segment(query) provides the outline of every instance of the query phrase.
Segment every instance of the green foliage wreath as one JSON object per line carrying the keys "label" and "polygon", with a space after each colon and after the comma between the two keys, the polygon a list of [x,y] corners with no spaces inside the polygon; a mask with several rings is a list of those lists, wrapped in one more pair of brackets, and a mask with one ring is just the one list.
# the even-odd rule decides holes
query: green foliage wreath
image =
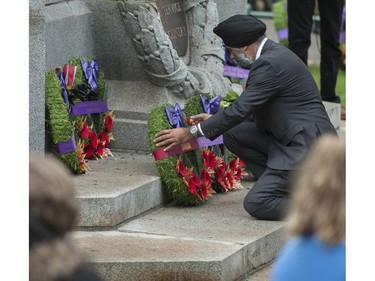
{"label": "green foliage wreath", "polygon": [[[174,155],[156,161],[155,164],[159,172],[162,181],[167,188],[170,195],[177,205],[184,206],[190,206],[202,204],[205,201],[213,194],[217,192],[224,192],[241,187],[240,180],[246,173],[244,170],[242,161],[236,156],[227,150],[223,144],[208,147],[204,147]],[[160,131],[172,128],[167,117],[165,107],[173,108],[172,104],[165,104],[151,110],[148,118],[149,139],[152,152],[158,149],[154,142],[155,134]],[[187,117],[204,112],[200,96],[193,96],[187,102],[183,110],[184,120],[187,120]],[[206,97],[211,98],[208,94]]]}
{"label": "green foliage wreath", "polygon": [[48,135],[51,136],[51,140],[54,145],[51,147],[52,153],[66,165],[72,172],[76,174],[80,173],[79,161],[77,155],[77,150],[64,154],[58,153],[56,148],[58,143],[69,141],[72,139],[74,128],[71,122],[70,122],[66,105],[61,96],[61,86],[54,70],[46,72],[45,86],[46,124]]}
{"label": "green foliage wreath", "polygon": [[[68,106],[62,95],[62,86],[56,73],[56,69],[46,72],[45,82],[47,135],[52,141],[48,148],[57,158],[61,159],[72,172],[76,174],[83,173],[89,170],[86,159],[98,159],[112,154],[109,148],[110,140],[114,140],[112,133],[112,123],[114,118],[113,111],[99,113],[75,115],[69,114],[72,104],[83,101],[107,100],[107,96],[106,85],[103,71],[99,69],[97,80],[98,91],[96,93],[90,90],[85,90],[86,96],[83,98],[76,95],[78,85],[88,89],[89,85],[84,73],[80,60],[84,60],[91,64],[93,60],[83,57],[74,57],[68,61],[68,65],[76,66],[76,71],[72,88],[67,89],[69,104]],[[73,135],[76,142],[76,150],[66,153],[59,153],[57,150],[57,144],[72,140]]]}
{"label": "green foliage wreath", "polygon": [[[162,182],[165,184],[172,199],[175,201],[176,205],[185,206],[191,206],[198,205],[202,203],[202,201],[194,195],[188,192],[187,188],[176,171],[176,166],[179,159],[180,155],[173,155],[166,158],[156,161],[156,166],[159,172]],[[174,107],[170,104],[165,104],[155,108],[150,111],[148,122],[150,147],[152,151],[156,150],[157,148],[153,140],[154,140],[155,134],[160,131],[166,129],[171,129],[172,127],[169,122],[166,115],[165,107]],[[189,157],[184,157],[184,161],[189,161]]]}

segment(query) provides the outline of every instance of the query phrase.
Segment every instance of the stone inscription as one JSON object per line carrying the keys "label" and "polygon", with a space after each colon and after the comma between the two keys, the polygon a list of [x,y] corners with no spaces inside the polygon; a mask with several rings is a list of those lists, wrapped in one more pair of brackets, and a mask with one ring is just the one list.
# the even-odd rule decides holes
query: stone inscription
{"label": "stone inscription", "polygon": [[157,0],[156,3],[165,32],[169,37],[171,41],[174,48],[176,49],[179,56],[183,56],[187,53],[188,35],[186,20],[185,15],[182,9],[182,0]]}

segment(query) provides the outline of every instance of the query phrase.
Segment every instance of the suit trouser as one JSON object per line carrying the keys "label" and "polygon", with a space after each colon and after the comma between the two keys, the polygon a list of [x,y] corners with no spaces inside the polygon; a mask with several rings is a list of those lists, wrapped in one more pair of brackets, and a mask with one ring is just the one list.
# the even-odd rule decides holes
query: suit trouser
{"label": "suit trouser", "polygon": [[[321,86],[320,88],[322,100],[333,102],[340,103],[340,97],[336,95],[335,91],[341,56],[340,44],[339,39],[343,8],[343,0],[318,0],[320,20],[320,31],[321,51],[320,74]],[[288,31],[289,49],[299,56],[307,66],[308,52],[311,42],[311,36],[313,20],[312,19],[315,7],[315,0],[288,0],[287,6],[288,18]]]}
{"label": "suit trouser", "polygon": [[288,202],[289,189],[288,178],[289,171],[285,170],[279,170],[271,169],[266,166],[268,155],[269,136],[255,127],[255,123],[250,121],[245,121],[228,131],[223,136],[224,144],[228,149],[242,159],[257,179],[254,185],[248,193],[243,202],[245,210],[252,216],[259,219],[270,220],[282,220],[286,213]]}

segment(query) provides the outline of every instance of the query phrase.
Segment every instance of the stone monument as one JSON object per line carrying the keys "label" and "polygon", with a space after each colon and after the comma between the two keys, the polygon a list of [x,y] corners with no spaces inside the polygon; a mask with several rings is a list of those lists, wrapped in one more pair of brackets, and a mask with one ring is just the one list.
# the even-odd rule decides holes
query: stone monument
{"label": "stone monument", "polygon": [[30,135],[29,145],[30,151],[44,151],[44,75],[46,71],[62,66],[75,56],[95,58],[104,72],[107,86],[109,108],[114,110],[115,116],[114,131],[115,140],[111,144],[112,148],[148,152],[147,123],[148,111],[159,104],[179,102],[182,106],[189,96],[205,92],[222,95],[236,86],[231,84],[222,74],[223,53],[219,39],[211,31],[220,19],[218,15],[226,18],[236,13],[245,13],[246,0],[233,0],[230,4],[224,0],[161,1],[89,0],[46,0],[44,1],[30,1],[29,9],[30,21]]}

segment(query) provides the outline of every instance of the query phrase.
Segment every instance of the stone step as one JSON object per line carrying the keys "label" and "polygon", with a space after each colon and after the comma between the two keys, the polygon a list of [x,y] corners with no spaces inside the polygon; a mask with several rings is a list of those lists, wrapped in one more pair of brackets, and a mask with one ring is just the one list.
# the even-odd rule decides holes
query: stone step
{"label": "stone step", "polygon": [[180,207],[170,204],[156,210],[123,223],[115,229],[107,231],[74,231],[71,237],[75,245],[86,255],[97,272],[102,276],[104,280],[119,281],[127,280],[148,281],[186,280],[191,281],[199,280],[226,281],[238,280],[258,268],[273,260],[285,241],[283,222],[257,220],[248,215],[242,205],[243,199],[254,183],[250,181],[243,181],[244,189],[214,195],[206,202],[200,206],[188,207]]}
{"label": "stone step", "polygon": [[[74,177],[77,189],[77,197],[81,205],[80,221],[71,235],[74,244],[86,255],[97,272],[106,280],[135,280],[139,281],[198,280],[247,281],[258,276],[258,281],[266,281],[257,269],[268,268],[285,242],[284,222],[266,221],[257,220],[248,215],[243,208],[243,199],[255,182],[248,179],[242,181],[244,189],[212,195],[203,205],[191,207],[179,207],[172,204],[163,190],[153,158],[150,154],[144,154],[127,151],[119,151],[113,150],[114,157],[109,157],[96,161],[89,161],[90,172]],[[339,131],[341,137],[345,137],[345,121]]]}
{"label": "stone step", "polygon": [[148,130],[147,121],[136,119],[124,119],[116,117],[113,128],[112,132],[116,139],[110,144],[113,149],[123,149],[125,148],[132,151],[138,151],[144,153],[150,153],[150,148],[148,136]]}
{"label": "stone step", "polygon": [[80,206],[80,214],[76,225],[80,227],[113,227],[124,221],[163,204],[168,201],[168,196],[163,188],[154,163],[153,155],[117,150],[112,151],[113,156],[98,160],[89,160],[87,164],[91,170],[85,174],[74,176],[73,178],[76,190],[76,196]]}
{"label": "stone step", "polygon": [[109,109],[114,110],[115,117],[113,127],[113,134],[116,140],[111,143],[111,147],[115,149],[124,149],[142,152],[143,153],[150,153],[150,148],[148,136],[148,128],[147,126],[148,114],[153,108],[166,103],[174,104],[177,102],[182,106],[186,101],[179,99],[170,93],[163,87],[159,87],[144,81],[130,81],[106,80],[108,94],[108,105]]}

